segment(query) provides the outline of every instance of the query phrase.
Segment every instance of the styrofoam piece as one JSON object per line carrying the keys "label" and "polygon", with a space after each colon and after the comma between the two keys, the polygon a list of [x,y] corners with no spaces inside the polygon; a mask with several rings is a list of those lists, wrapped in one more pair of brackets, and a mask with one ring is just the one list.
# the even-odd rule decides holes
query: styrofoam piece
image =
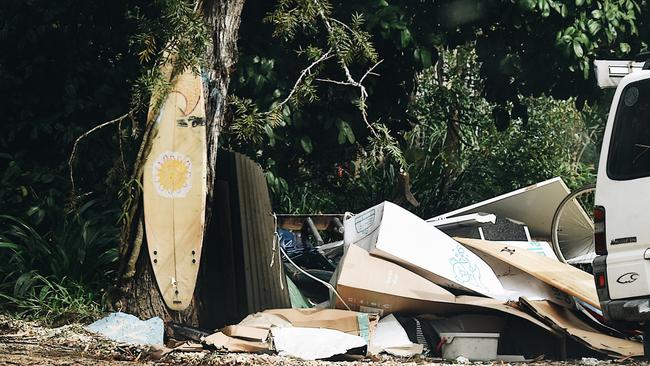
{"label": "styrofoam piece", "polygon": [[495,298],[508,299],[515,295],[507,292],[491,268],[478,256],[433,226],[407,210],[390,202],[384,202],[345,220],[344,240],[346,244],[352,244],[362,247],[373,255],[399,264],[439,285]]}
{"label": "styrofoam piece", "polygon": [[397,320],[393,314],[390,314],[379,321],[373,337],[371,340],[370,348],[374,350],[376,354],[382,351],[387,353],[402,357],[410,357],[423,352],[423,345],[412,343],[403,327]]}
{"label": "styrofoam piece", "polygon": [[282,327],[273,327],[271,331],[275,348],[281,356],[287,356],[305,360],[312,360],[328,358],[340,354],[344,354],[351,349],[366,346],[366,342],[362,337],[345,333],[337,330],[324,328]]}
{"label": "styrofoam piece", "polygon": [[459,357],[464,357],[472,361],[486,361],[495,360],[497,357],[498,342],[500,335],[499,333],[441,333],[440,336],[444,342],[442,346],[442,358],[448,360],[453,360]]}
{"label": "styrofoam piece", "polygon": [[373,344],[382,348],[395,347],[401,347],[410,345],[412,343],[409,338],[405,330],[397,320],[393,314],[391,314],[379,320],[372,342]]}

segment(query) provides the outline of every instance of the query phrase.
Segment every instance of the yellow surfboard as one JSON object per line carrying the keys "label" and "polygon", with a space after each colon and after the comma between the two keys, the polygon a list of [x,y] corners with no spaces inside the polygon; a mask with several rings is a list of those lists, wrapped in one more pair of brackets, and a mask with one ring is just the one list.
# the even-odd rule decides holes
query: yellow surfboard
{"label": "yellow surfboard", "polygon": [[155,122],[155,135],[145,165],[143,179],[144,219],[149,254],[157,283],[166,304],[170,309],[179,311],[188,307],[192,299],[198,273],[204,228],[206,197],[207,154],[204,99],[201,78],[187,70],[175,78],[174,85],[160,109]]}

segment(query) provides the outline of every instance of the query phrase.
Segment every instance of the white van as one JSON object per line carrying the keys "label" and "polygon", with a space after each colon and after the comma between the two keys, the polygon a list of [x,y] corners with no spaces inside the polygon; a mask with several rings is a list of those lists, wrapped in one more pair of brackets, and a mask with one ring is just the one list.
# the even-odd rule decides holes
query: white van
{"label": "white van", "polygon": [[644,62],[649,56],[635,62],[609,61],[597,61],[597,75],[601,87],[617,86],[609,114],[599,161],[595,201],[596,207],[594,213],[596,258],[592,261],[597,290],[604,317],[607,321],[644,323],[645,334],[644,349],[649,356],[650,332],[650,62]]}

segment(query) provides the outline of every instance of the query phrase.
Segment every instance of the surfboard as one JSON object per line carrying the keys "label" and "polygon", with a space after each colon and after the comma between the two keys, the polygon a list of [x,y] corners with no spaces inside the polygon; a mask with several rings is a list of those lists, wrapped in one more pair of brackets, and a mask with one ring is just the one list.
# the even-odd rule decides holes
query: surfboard
{"label": "surfboard", "polygon": [[155,135],[145,163],[143,178],[144,219],[148,251],[156,281],[165,303],[170,309],[179,311],[188,307],[192,299],[199,268],[203,236],[206,199],[207,150],[203,88],[200,77],[187,70],[173,79],[173,86],[157,114],[154,127]]}

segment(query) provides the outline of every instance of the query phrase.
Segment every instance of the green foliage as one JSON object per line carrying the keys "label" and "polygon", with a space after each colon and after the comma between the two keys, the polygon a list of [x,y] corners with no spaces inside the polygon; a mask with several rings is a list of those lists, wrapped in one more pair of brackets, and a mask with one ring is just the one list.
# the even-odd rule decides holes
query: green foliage
{"label": "green foliage", "polygon": [[[395,105],[404,104],[410,83],[408,76],[412,71],[406,72],[406,84],[400,82],[398,91],[375,85],[381,80],[377,73],[368,71],[379,61],[380,50],[376,48],[366,15],[345,3],[309,0],[291,1],[249,3],[244,10],[241,32],[240,59],[237,75],[232,84],[235,90],[231,105],[233,123],[225,129],[221,143],[225,146],[253,156],[268,169],[273,169],[272,176],[293,179],[302,170],[331,172],[337,164],[358,154],[360,146],[367,146],[371,152],[369,159],[390,159],[399,164],[404,161],[388,123],[404,117],[404,111],[390,104],[397,98]],[[411,59],[405,63],[403,59],[392,58],[390,63],[398,74],[402,69],[415,68]],[[387,48],[401,47],[402,40],[390,38]],[[391,101],[373,99],[390,93]],[[420,47],[412,39],[405,48]],[[258,23],[262,18],[265,22],[261,30]],[[403,55],[404,49],[390,51]],[[271,187],[278,186],[269,180]],[[279,47],[277,38],[283,42]]]}
{"label": "green foliage", "polygon": [[37,208],[33,210],[29,221],[6,215],[0,216],[0,306],[6,309],[16,309],[26,314],[38,316],[48,312],[55,321],[69,318],[74,314],[84,317],[100,308],[96,303],[101,299],[101,293],[114,277],[118,257],[117,248],[118,229],[116,225],[117,211],[107,211],[99,206],[97,202],[91,201],[73,211],[65,212],[55,207]]}
{"label": "green foliage", "polygon": [[267,114],[259,111],[258,107],[249,99],[244,99],[234,96],[230,98],[230,105],[234,116],[232,124],[230,125],[229,132],[233,138],[240,142],[258,144],[262,143],[266,127],[272,125],[268,123]]}
{"label": "green foliage", "polygon": [[34,272],[27,272],[17,279],[13,293],[6,291],[0,292],[0,302],[4,309],[11,309],[14,316],[33,318],[52,326],[56,326],[73,322],[87,322],[97,319],[101,314],[103,310],[97,301],[97,296],[88,288],[66,278],[59,280],[51,280]]}
{"label": "green foliage", "polygon": [[[113,285],[118,243],[116,224],[118,217],[130,222],[130,209],[137,184],[131,177],[151,95],[163,97],[169,86],[159,67],[172,55],[176,72],[189,67],[197,72],[211,38],[195,1],[179,0],[134,1],[101,3],[70,0],[53,3],[40,0],[26,2],[9,0],[1,3],[0,9],[3,25],[0,30],[0,43],[8,52],[0,52],[0,91],[4,96],[3,132],[0,136],[0,203],[3,215],[0,221],[0,239],[6,243],[0,251],[0,290],[3,308],[21,309],[32,314],[40,314],[37,303],[49,312],[58,311],[63,318],[77,306],[81,315],[92,310],[101,297],[101,290]],[[132,117],[98,130],[80,142],[73,165],[76,191],[71,193],[67,162],[76,138],[100,124],[134,109]],[[18,282],[22,291],[13,291]],[[82,205],[89,198],[94,204]],[[120,217],[120,207],[127,207]]]}
{"label": "green foliage", "polygon": [[[541,112],[529,110],[538,98],[547,98],[552,103],[568,100],[564,108],[576,116],[571,103],[579,107],[583,124],[595,119],[602,121],[601,94],[594,86],[589,64],[594,57],[619,57],[645,49],[644,37],[650,32],[637,1],[582,0],[578,1],[536,0],[477,2],[440,1],[430,2],[364,0],[356,2],[303,0],[269,2],[249,0],[242,16],[240,55],[237,76],[231,84],[232,94],[248,102],[246,113],[239,103],[233,103],[235,119],[231,130],[225,130],[223,145],[253,157],[278,181],[285,182],[289,189],[280,192],[281,185],[268,181],[282,202],[307,202],[301,187],[307,186],[326,203],[347,199],[330,197],[330,192],[355,191],[353,180],[346,187],[338,173],[341,167],[355,179],[362,179],[352,172],[360,167],[359,160],[382,175],[387,166],[402,167],[414,176],[420,173],[413,164],[415,145],[408,141],[418,128],[420,139],[427,139],[436,156],[430,156],[436,174],[428,178],[445,181],[438,187],[446,192],[466,168],[460,155],[488,142],[485,136],[513,129],[536,128],[533,119]],[[461,58],[472,65],[447,71],[445,88],[437,89],[429,104],[441,103],[436,123],[416,110],[422,106],[420,73],[436,64],[440,54],[449,49],[467,53],[466,43],[472,45],[472,56]],[[363,82],[368,97],[360,98],[359,88],[349,85],[343,66],[347,66],[353,79],[359,80],[376,60],[383,60]],[[576,147],[583,158],[595,156],[597,144],[591,143],[584,149]],[[329,50],[338,58],[308,67]],[[555,171],[570,180],[578,165],[572,163],[572,171]],[[271,124],[261,111],[274,111],[276,124]],[[594,139],[598,137],[592,125],[584,133]],[[290,100],[279,110],[275,109],[288,95]],[[593,108],[599,109],[599,117],[593,116]],[[469,133],[472,129],[482,131],[481,135]],[[241,130],[256,136],[245,138]],[[395,180],[384,184],[394,188]],[[582,109],[587,100],[592,107]],[[443,123],[451,119],[459,119],[453,123]],[[292,209],[303,204],[291,204]]]}
{"label": "green foliage", "polygon": [[636,19],[641,10],[639,4],[633,0],[611,1],[576,1],[575,6],[571,3],[565,4],[554,1],[541,0],[537,4],[537,10],[542,12],[542,16],[549,17],[552,8],[562,18],[573,18],[573,22],[557,33],[557,43],[566,54],[574,58],[585,79],[589,78],[591,60],[596,56],[599,49],[611,49],[612,53],[622,55],[629,54],[633,48],[618,35],[638,35]]}
{"label": "green foliage", "polygon": [[153,104],[153,108],[157,108],[159,104],[167,94],[170,85],[164,76],[162,66],[171,63],[175,72],[179,73],[187,69],[191,69],[198,74],[203,63],[204,56],[211,38],[206,25],[196,7],[198,6],[195,1],[179,0],[158,0],[151,3],[138,4],[129,11],[128,16],[137,26],[137,32],[130,37],[129,42],[131,47],[137,55],[140,62],[144,65],[139,77],[134,83],[132,90],[131,104],[136,108],[149,107],[151,95],[160,97]]}
{"label": "green foliage", "polygon": [[[574,100],[559,101],[550,97],[522,98],[521,102],[527,106],[526,113],[517,115],[508,128],[500,132],[491,120],[494,105],[482,96],[483,81],[478,71],[481,66],[478,62],[473,47],[469,45],[443,53],[444,65],[443,69],[429,69],[419,75],[417,92],[410,109],[415,121],[410,129],[393,138],[403,153],[410,177],[411,190],[420,204],[414,211],[425,218],[560,175],[573,189],[594,179],[598,150],[607,111],[606,106],[586,107],[581,111],[576,109]],[[332,170],[315,173],[304,164],[296,181],[285,181],[286,188],[276,187],[273,191],[277,206],[287,212],[329,212],[358,211],[384,200],[392,200],[398,197],[397,176],[399,168],[394,159],[383,159],[372,155],[377,153],[370,143],[367,148]]]}
{"label": "green foliage", "polygon": [[[489,122],[494,105],[481,97],[481,80],[476,77],[475,69],[479,67],[471,47],[464,47],[445,54],[445,66],[442,77],[431,70],[421,75],[416,101],[412,107],[419,123],[406,133],[407,147],[406,153],[411,173],[412,190],[422,205],[417,211],[426,216],[444,212],[560,175],[573,189],[594,180],[596,156],[585,156],[582,152],[587,148],[593,148],[598,142],[592,130],[604,127],[603,112],[587,108],[582,113],[576,109],[573,100],[559,101],[549,97],[527,98],[523,99],[529,113],[514,120],[508,129],[499,133],[498,127]],[[592,122],[598,116],[598,123]]]}

